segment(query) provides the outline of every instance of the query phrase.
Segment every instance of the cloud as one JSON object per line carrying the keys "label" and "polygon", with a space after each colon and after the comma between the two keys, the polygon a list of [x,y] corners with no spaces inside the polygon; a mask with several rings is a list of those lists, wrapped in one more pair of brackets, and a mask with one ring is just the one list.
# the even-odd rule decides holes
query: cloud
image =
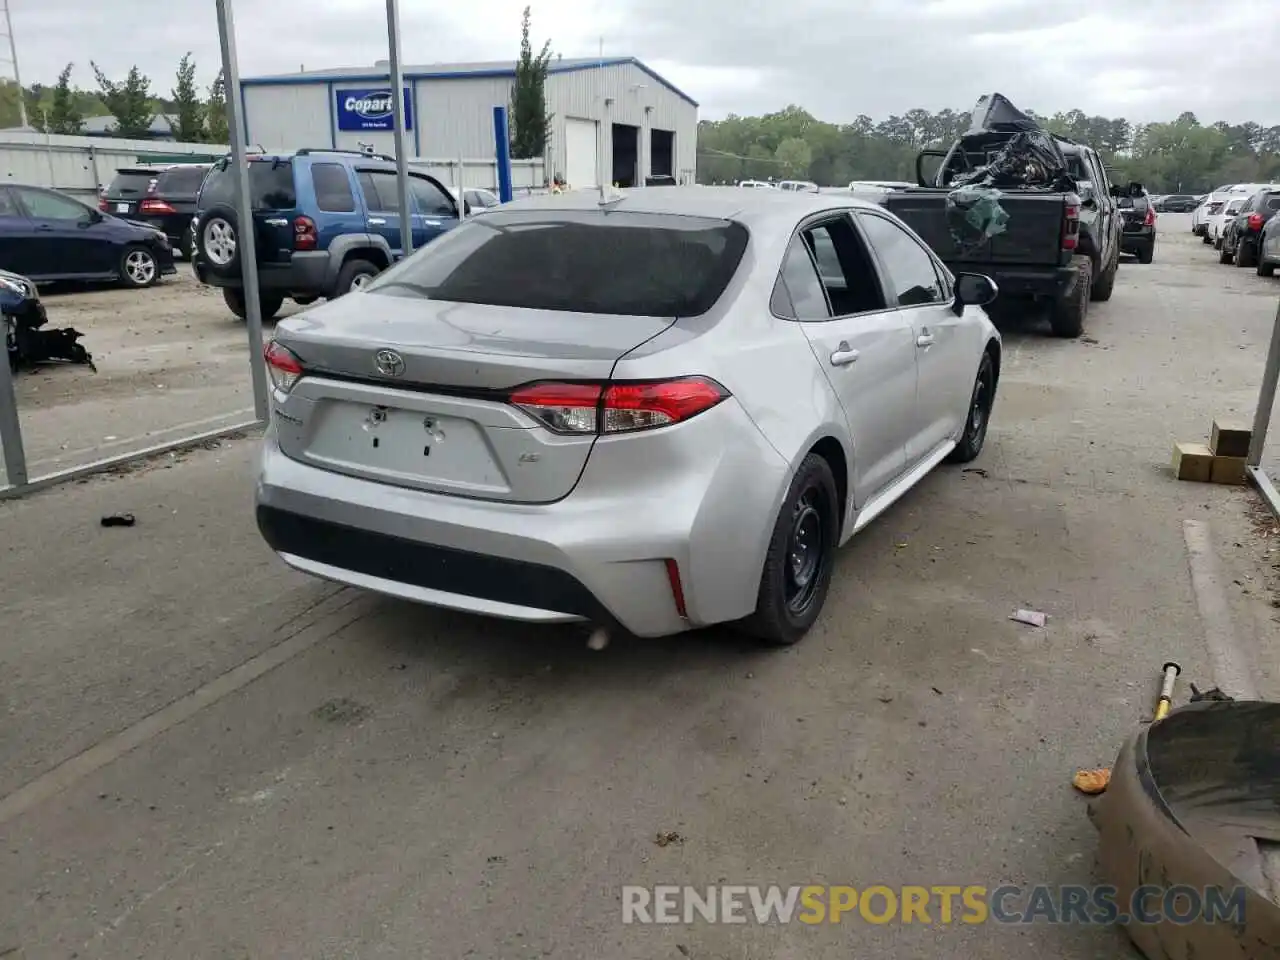
{"label": "cloud", "polygon": [[[1271,0],[1241,0],[1215,7],[1198,0],[1114,0],[1093,9],[1028,0],[797,0],[783,5],[757,0],[546,0],[534,3],[533,42],[550,37],[557,52],[569,57],[595,55],[603,35],[606,55],[636,55],[702,103],[703,117],[767,112],[795,102],[825,120],[845,121],[863,113],[878,119],[914,108],[966,108],[982,93],[998,90],[1025,108],[1046,112],[1071,109],[1140,121],[1169,119],[1188,109],[1205,121],[1280,123],[1280,102],[1274,95],[1274,51],[1280,43],[1280,23]],[[67,60],[76,61],[76,82],[91,87],[90,57],[112,76],[122,76],[135,61],[162,94],[172,87],[175,62],[190,48],[206,84],[220,61],[212,0],[109,0],[51,0],[14,5],[13,18],[24,80],[51,83]],[[236,0],[237,39],[243,75],[368,64],[387,56],[383,0]],[[425,6],[402,1],[403,54],[407,63],[512,59],[518,49],[521,0],[487,0]]]}

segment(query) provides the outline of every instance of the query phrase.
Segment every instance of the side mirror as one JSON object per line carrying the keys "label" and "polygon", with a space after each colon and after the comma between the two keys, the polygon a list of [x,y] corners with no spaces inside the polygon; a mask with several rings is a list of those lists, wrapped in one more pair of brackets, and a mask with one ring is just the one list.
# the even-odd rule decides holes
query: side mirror
{"label": "side mirror", "polygon": [[961,314],[967,305],[986,307],[997,298],[999,292],[996,283],[989,277],[983,274],[971,273],[961,273],[956,276],[954,308],[954,313]]}
{"label": "side mirror", "polygon": [[1116,184],[1112,184],[1109,191],[1111,196],[1118,198],[1124,195],[1122,188]]}

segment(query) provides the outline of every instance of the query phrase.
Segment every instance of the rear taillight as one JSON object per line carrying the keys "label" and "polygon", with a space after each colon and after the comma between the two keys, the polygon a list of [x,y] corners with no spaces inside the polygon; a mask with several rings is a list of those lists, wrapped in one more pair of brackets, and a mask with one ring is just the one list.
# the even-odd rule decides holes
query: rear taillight
{"label": "rear taillight", "polygon": [[685,421],[713,407],[729,396],[729,392],[717,382],[708,378],[694,376],[662,381],[599,383],[536,383],[515,389],[509,396],[509,402],[528,413],[553,432],[572,435],[613,434],[632,432],[662,427]]}
{"label": "rear taillight", "polygon": [[1252,213],[1247,217],[1248,230],[1255,232],[1260,231],[1264,224],[1264,217],[1259,213]]}
{"label": "rear taillight", "polygon": [[1072,197],[1065,203],[1061,246],[1063,250],[1075,250],[1078,245],[1080,220],[1079,222],[1080,208],[1078,199]]}
{"label": "rear taillight", "polygon": [[315,250],[318,245],[318,240],[316,224],[312,219],[306,216],[298,216],[293,220],[294,233],[293,246],[295,250]]}
{"label": "rear taillight", "polygon": [[273,340],[268,342],[263,351],[268,371],[275,389],[283,393],[288,393],[301,377],[304,371],[300,360],[294,353],[277,341]]}
{"label": "rear taillight", "polygon": [[156,199],[146,199],[141,202],[139,209],[141,213],[152,214],[173,214],[177,212],[168,202]]}
{"label": "rear taillight", "polygon": [[1156,214],[1154,208],[1148,207],[1146,215],[1144,219],[1144,226],[1154,226],[1156,222]]}
{"label": "rear taillight", "polygon": [[109,201],[104,197],[100,197],[98,204],[99,211],[105,212],[109,211],[110,207]]}

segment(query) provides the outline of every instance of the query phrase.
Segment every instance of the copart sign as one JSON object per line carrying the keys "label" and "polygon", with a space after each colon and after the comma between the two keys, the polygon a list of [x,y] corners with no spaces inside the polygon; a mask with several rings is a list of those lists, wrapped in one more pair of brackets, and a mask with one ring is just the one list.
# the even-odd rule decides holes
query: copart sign
{"label": "copart sign", "polygon": [[[354,89],[334,90],[337,124],[338,129],[344,131],[393,130],[393,108],[390,88]],[[404,100],[405,130],[412,129],[412,105],[409,87],[404,87]]]}

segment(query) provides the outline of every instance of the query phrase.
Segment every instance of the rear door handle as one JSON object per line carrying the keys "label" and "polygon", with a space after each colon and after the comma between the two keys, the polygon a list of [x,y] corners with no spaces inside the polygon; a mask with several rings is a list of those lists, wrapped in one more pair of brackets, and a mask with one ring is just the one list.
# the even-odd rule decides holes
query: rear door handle
{"label": "rear door handle", "polygon": [[36,231],[41,232],[52,232],[54,229],[52,225],[46,224],[38,224],[35,228]]}
{"label": "rear door handle", "polygon": [[386,225],[387,221],[383,218],[369,218],[368,222],[370,225],[374,225],[379,226]]}
{"label": "rear door handle", "polygon": [[927,348],[935,343],[935,337],[931,334],[924,334],[917,337],[916,340],[917,347],[922,348]]}
{"label": "rear door handle", "polygon": [[829,359],[832,366],[840,367],[849,365],[855,362],[859,356],[859,351],[855,349],[851,349],[846,341],[842,341],[831,355]]}

